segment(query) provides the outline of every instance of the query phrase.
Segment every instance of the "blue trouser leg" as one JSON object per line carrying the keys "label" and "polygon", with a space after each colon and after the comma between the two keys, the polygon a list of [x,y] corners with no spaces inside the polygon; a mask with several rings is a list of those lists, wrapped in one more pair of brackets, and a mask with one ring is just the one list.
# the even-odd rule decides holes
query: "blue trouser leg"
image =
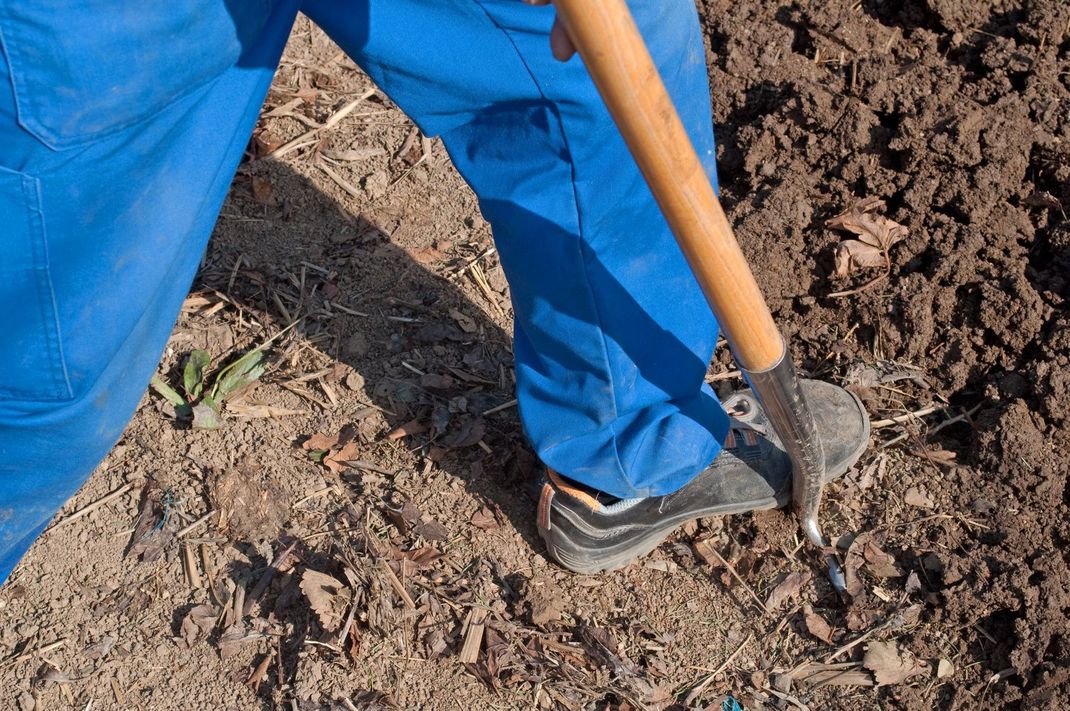
{"label": "blue trouser leg", "polygon": [[[580,482],[621,497],[664,494],[677,490],[712,460],[726,431],[729,419],[702,380],[717,337],[717,324],[580,61],[556,63],[548,50],[547,34],[553,17],[551,8],[532,8],[514,0],[306,0],[302,9],[325,29],[426,132],[441,135],[454,163],[479,196],[481,208],[492,226],[514,302],[517,386],[522,424],[543,462]],[[634,0],[633,12],[712,179],[715,173],[713,136],[703,45],[692,0]]]}
{"label": "blue trouser leg", "polygon": [[206,2],[194,13],[187,2],[161,6],[171,9],[158,15],[138,3],[19,3],[0,5],[0,264],[0,583],[58,509],[76,490],[122,433],[158,362],[260,108],[296,11],[297,2],[277,1],[269,18],[262,0]]}
{"label": "blue trouser leg", "polygon": [[[295,12],[297,0],[194,0],[151,12],[117,0],[76,3],[0,3],[0,420],[0,582],[58,508],[76,490],[122,432],[161,353],[253,124]],[[476,190],[500,248],[515,302],[518,391],[525,428],[543,461],[571,477],[620,496],[667,493],[685,483],[714,456],[728,419],[701,380],[716,337],[716,325],[579,62],[553,64],[546,43],[551,13],[510,0],[384,0],[336,2],[308,2],[309,11],[429,133],[440,133],[460,170]],[[636,14],[695,140],[713,174],[713,146],[701,42],[689,0],[637,1]]]}

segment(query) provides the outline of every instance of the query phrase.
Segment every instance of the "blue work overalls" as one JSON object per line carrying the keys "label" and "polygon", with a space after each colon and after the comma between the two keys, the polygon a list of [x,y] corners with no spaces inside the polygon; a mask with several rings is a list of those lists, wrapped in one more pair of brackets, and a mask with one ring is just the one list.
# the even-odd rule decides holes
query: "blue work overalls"
{"label": "blue work overalls", "polygon": [[[679,488],[714,459],[729,419],[702,380],[717,337],[717,324],[578,57],[564,64],[552,59],[547,40],[554,10],[510,0],[180,0],[160,4],[128,0],[0,0],[0,582],[4,579],[61,505],[74,493],[119,438],[160,358],[264,99],[297,11],[304,12],[328,33],[427,134],[440,136],[491,225],[514,301],[517,396],[525,432],[543,462],[579,482],[620,497],[667,494]],[[633,12],[711,177],[716,168],[703,40],[692,0],[633,0]]]}

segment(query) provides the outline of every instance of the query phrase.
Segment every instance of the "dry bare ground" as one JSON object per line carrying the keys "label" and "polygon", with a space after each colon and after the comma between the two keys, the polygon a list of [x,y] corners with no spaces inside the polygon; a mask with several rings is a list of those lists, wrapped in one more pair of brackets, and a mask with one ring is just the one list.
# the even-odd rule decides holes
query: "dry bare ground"
{"label": "dry bare ground", "polygon": [[[700,2],[707,37],[725,206],[805,370],[859,391],[876,421],[872,446],[857,468],[830,489],[824,515],[848,567],[851,596],[842,601],[829,590],[789,516],[778,512],[695,522],[638,565],[593,578],[569,575],[547,562],[535,532],[529,486],[538,468],[520,436],[513,403],[508,289],[476,203],[437,142],[423,137],[314,26],[300,22],[159,371],[171,399],[150,390],[120,443],[0,590],[0,709],[216,709],[718,709],[729,693],[745,708],[1065,708],[1070,704],[1068,418],[1070,414],[1070,221],[1070,7],[1060,0],[737,3]],[[727,355],[720,351],[708,376],[719,388],[737,387]]]}

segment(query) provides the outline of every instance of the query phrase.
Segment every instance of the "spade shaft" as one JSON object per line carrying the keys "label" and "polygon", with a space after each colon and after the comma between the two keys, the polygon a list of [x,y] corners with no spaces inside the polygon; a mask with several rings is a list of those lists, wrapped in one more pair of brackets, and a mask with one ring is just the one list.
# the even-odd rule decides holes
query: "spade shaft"
{"label": "spade shaft", "polygon": [[[818,521],[825,471],[824,458],[816,428],[786,346],[730,226],[722,208],[624,0],[553,0],[557,12],[637,163],[707,299],[738,364],[745,373],[793,463],[793,505],[806,536],[817,548],[828,548]],[[828,557],[832,582],[839,589],[843,589],[843,574],[834,556]]]}

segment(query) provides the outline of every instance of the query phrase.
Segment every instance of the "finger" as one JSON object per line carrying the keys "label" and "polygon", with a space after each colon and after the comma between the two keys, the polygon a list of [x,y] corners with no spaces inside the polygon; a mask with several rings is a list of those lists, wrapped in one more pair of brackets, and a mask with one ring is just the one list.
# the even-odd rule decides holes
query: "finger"
{"label": "finger", "polygon": [[568,60],[577,52],[560,18],[556,18],[550,34],[550,43],[552,54],[555,59],[564,62]]}

